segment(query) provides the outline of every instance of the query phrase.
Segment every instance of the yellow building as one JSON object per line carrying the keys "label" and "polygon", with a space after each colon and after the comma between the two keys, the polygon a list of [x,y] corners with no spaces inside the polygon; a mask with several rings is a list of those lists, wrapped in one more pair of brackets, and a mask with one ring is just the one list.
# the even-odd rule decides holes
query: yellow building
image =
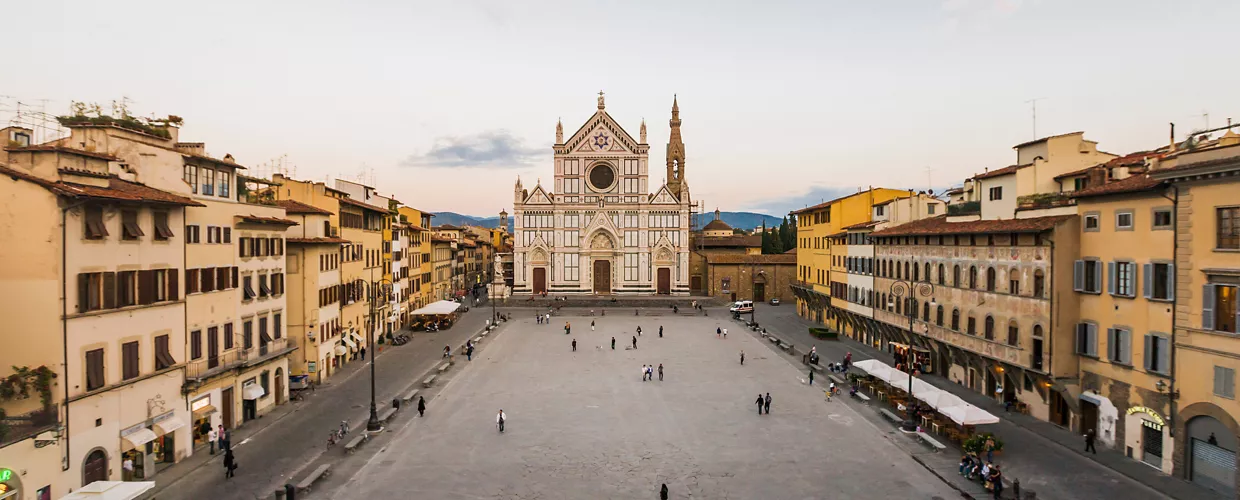
{"label": "yellow building", "polygon": [[1177,475],[1233,498],[1239,490],[1236,461],[1240,431],[1240,405],[1235,397],[1236,372],[1240,370],[1240,269],[1240,143],[1240,138],[1229,132],[1216,148],[1184,153],[1150,172],[1153,177],[1170,183],[1174,209],[1173,232],[1177,240],[1174,252],[1175,287],[1172,377],[1167,380],[1165,389],[1175,395],[1175,413],[1169,418],[1175,427],[1174,460]]}
{"label": "yellow building", "polygon": [[341,341],[342,327],[340,313],[341,284],[340,279],[340,248],[349,241],[332,236],[334,229],[329,222],[333,212],[292,200],[280,200],[278,204],[286,210],[286,217],[298,223],[288,228],[286,234],[287,249],[286,261],[288,272],[287,318],[290,342],[298,348],[290,357],[289,372],[296,377],[308,377],[310,382],[321,383],[331,376],[349,350]]}
{"label": "yellow building", "polygon": [[433,293],[432,274],[433,269],[431,256],[432,252],[430,232],[432,214],[418,209],[406,206],[398,207],[398,213],[403,221],[408,224],[410,245],[409,256],[410,273],[414,278],[414,311],[436,300]]}

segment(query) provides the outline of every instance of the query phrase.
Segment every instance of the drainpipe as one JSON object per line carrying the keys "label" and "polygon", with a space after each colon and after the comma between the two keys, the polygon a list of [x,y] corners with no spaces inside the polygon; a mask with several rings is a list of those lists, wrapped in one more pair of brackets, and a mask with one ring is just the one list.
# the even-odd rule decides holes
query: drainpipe
{"label": "drainpipe", "polygon": [[[1172,319],[1170,349],[1170,376],[1168,408],[1171,425],[1168,432],[1170,437],[1175,438],[1176,420],[1176,406],[1175,402],[1176,396],[1176,339],[1175,316],[1177,312],[1178,296],[1172,291]],[[1178,216],[1179,192],[1178,185],[1172,185],[1174,193],[1172,197],[1162,195],[1173,202],[1172,223],[1173,239],[1172,243],[1173,259],[1173,270],[1178,261]],[[1176,286],[1175,276],[1171,276],[1172,286]]]}
{"label": "drainpipe", "polygon": [[1055,274],[1055,239],[1047,238],[1045,239],[1050,242],[1050,252],[1048,260],[1050,264],[1050,272],[1047,273],[1048,277],[1048,288],[1051,292],[1051,313],[1052,321],[1048,323],[1046,338],[1047,349],[1046,349],[1044,366],[1050,374],[1050,378],[1052,381],[1052,387],[1048,388],[1048,397],[1050,390],[1053,390],[1054,373],[1051,369],[1053,365],[1054,341],[1054,337],[1055,326],[1059,319],[1059,313],[1062,307],[1057,307],[1057,302],[1055,298],[1054,278]]}
{"label": "drainpipe", "polygon": [[86,204],[85,200],[62,207],[61,234],[62,252],[61,274],[62,284],[62,352],[64,367],[64,376],[62,383],[64,390],[64,399],[65,411],[64,428],[65,450],[62,461],[62,472],[69,470],[70,444],[70,435],[69,428],[70,422],[69,413],[70,409],[69,394],[68,356],[67,333],[68,311],[67,303],[68,299],[67,282],[67,211]]}

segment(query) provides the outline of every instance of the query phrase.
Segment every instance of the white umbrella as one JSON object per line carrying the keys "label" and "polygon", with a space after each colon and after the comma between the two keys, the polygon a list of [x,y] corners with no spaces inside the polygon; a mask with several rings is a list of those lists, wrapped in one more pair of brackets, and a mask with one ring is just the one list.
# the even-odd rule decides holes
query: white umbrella
{"label": "white umbrella", "polygon": [[967,403],[957,396],[944,390],[930,393],[915,393],[916,397],[937,410],[957,406],[966,405]]}
{"label": "white umbrella", "polygon": [[865,372],[870,375],[883,380],[886,381],[887,379],[886,375],[895,369],[890,366],[875,359],[868,359],[855,362],[850,366]]}
{"label": "white umbrella", "polygon": [[999,418],[990,413],[975,406],[967,404],[942,408],[938,410],[941,413],[961,425],[978,425],[991,424],[999,422]]}

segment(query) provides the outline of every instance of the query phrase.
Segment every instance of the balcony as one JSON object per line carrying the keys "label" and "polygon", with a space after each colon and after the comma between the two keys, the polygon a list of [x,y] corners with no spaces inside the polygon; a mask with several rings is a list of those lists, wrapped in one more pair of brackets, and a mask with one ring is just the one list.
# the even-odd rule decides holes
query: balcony
{"label": "balcony", "polygon": [[54,429],[59,426],[57,408],[53,406],[32,411],[21,415],[7,416],[0,418],[0,448],[46,431]]}
{"label": "balcony", "polygon": [[222,373],[230,369],[255,364],[284,354],[292,350],[288,345],[288,340],[286,337],[257,345],[249,349],[237,348],[216,355],[189,361],[185,368],[185,376],[187,380],[201,381]]}
{"label": "balcony", "polygon": [[980,201],[971,201],[947,206],[947,215],[952,216],[979,215],[981,210],[981,205]]}

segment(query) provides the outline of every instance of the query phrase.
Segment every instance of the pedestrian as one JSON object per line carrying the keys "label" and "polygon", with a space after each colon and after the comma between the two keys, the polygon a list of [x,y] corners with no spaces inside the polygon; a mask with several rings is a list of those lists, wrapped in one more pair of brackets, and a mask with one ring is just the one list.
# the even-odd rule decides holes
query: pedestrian
{"label": "pedestrian", "polygon": [[642,330],[640,326],[639,325],[636,329],[636,332],[639,337],[642,333]]}
{"label": "pedestrian", "polygon": [[745,359],[745,355],[742,349],[740,352],[740,364],[743,366]]}
{"label": "pedestrian", "polygon": [[417,408],[420,417],[423,417],[426,409],[426,403],[423,396],[419,396],[419,399]]}
{"label": "pedestrian", "polygon": [[723,338],[726,339],[727,337],[727,329],[723,329],[722,332]]}
{"label": "pedestrian", "polygon": [[340,426],[341,434],[342,436],[346,435],[350,432],[350,428],[349,423],[347,420],[342,420]]}
{"label": "pedestrian", "polygon": [[223,425],[219,425],[217,434],[218,438],[218,448],[222,453],[226,448],[226,441],[227,437]]}
{"label": "pedestrian", "polygon": [[360,357],[363,360],[365,360],[366,350],[365,346],[361,347],[359,351]]}
{"label": "pedestrian", "polygon": [[564,327],[566,336],[567,335],[569,335],[571,330],[571,326],[569,322],[566,322]]}
{"label": "pedestrian", "polygon": [[[122,469],[123,473],[122,478],[123,481],[130,481],[134,479],[135,468],[132,457],[128,456],[125,456],[122,462]],[[228,472],[226,468],[226,479],[228,476]]]}
{"label": "pedestrian", "polygon": [[472,359],[472,353],[474,350],[473,344],[469,344],[467,347],[466,351],[467,357],[467,361],[471,361]]}
{"label": "pedestrian", "polygon": [[444,348],[442,357],[447,359],[450,355],[450,346],[446,345]]}
{"label": "pedestrian", "polygon": [[717,327],[717,338],[721,338],[722,332],[722,331],[721,327]]}
{"label": "pedestrian", "polygon": [[669,496],[669,490],[666,484],[663,483],[660,490],[660,500],[668,500]]}
{"label": "pedestrian", "polygon": [[772,402],[772,399],[768,391],[765,397],[764,404],[765,408],[765,412],[769,415],[770,411],[770,407]]}
{"label": "pedestrian", "polygon": [[238,465],[231,449],[227,449],[225,453],[223,464],[226,470],[226,479],[234,477],[236,469]]}
{"label": "pedestrian", "polygon": [[505,423],[506,419],[506,416],[502,409],[500,409],[497,415],[497,425],[500,433],[504,432]]}
{"label": "pedestrian", "polygon": [[662,338],[663,336],[663,327],[661,324],[659,327],[659,337]]}
{"label": "pedestrian", "polygon": [[611,339],[611,349],[614,350],[615,350],[616,342],[616,340],[614,336]]}
{"label": "pedestrian", "polygon": [[995,500],[999,500],[1003,489],[1002,474],[998,465],[991,466],[990,475],[987,479],[991,485],[993,493],[993,497]]}
{"label": "pedestrian", "polygon": [[[592,308],[590,311],[590,316],[593,317],[594,315],[594,311]],[[592,322],[592,327],[593,325],[593,320]]]}
{"label": "pedestrian", "polygon": [[642,381],[645,382],[648,374],[648,369],[647,365],[643,364],[642,369]]}
{"label": "pedestrian", "polygon": [[[987,455],[987,462],[993,463],[993,456],[994,450],[996,446],[993,437],[988,436],[986,440],[984,445]],[[913,412],[916,413],[916,410]]]}
{"label": "pedestrian", "polygon": [[595,331],[595,322],[593,319],[591,322],[591,330],[594,331]]}
{"label": "pedestrian", "polygon": [[572,351],[575,352],[577,347],[577,343],[575,339],[573,339],[571,344],[572,346]]}
{"label": "pedestrian", "polygon": [[636,349],[637,347],[637,338],[638,337],[634,336],[632,338],[632,345],[633,349]]}
{"label": "pedestrian", "polygon": [[545,323],[548,324],[550,323],[550,312],[547,312],[545,316]]}
{"label": "pedestrian", "polygon": [[663,365],[660,363],[658,367],[658,372],[659,380],[663,382],[664,374]]}
{"label": "pedestrian", "polygon": [[541,324],[542,322],[542,316],[541,314],[537,314],[536,317],[536,324]]}
{"label": "pedestrian", "polygon": [[215,454],[216,442],[218,438],[217,432],[213,429],[211,429],[208,435],[208,440],[210,443],[210,454],[213,455]]}
{"label": "pedestrian", "polygon": [[760,393],[757,398],[756,402],[758,409],[758,414],[761,415],[763,414],[764,399],[761,393]]}
{"label": "pedestrian", "polygon": [[1097,453],[1095,447],[1096,433],[1094,429],[1088,429],[1084,436],[1085,438],[1085,451],[1095,454]]}
{"label": "pedestrian", "polygon": [[809,376],[808,381],[809,379],[809,385],[813,386],[814,374],[814,370],[811,369],[809,372]]}

